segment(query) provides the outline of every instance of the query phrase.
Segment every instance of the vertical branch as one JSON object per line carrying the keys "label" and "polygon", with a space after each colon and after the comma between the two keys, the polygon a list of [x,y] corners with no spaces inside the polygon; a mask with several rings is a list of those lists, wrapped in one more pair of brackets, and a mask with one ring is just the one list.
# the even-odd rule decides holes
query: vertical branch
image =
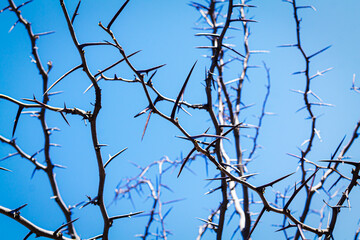
{"label": "vertical branch", "polygon": [[141,238],[144,240],[149,236],[150,232],[150,228],[152,223],[153,223],[155,214],[156,214],[156,208],[159,201],[158,200],[158,196],[150,180],[146,181],[147,184],[148,185],[151,192],[151,195],[153,199],[153,203],[152,208],[150,212],[150,216],[147,225],[146,225],[144,234]]}
{"label": "vertical branch", "polygon": [[97,203],[95,203],[99,206],[103,219],[103,230],[102,239],[107,240],[108,238],[109,229],[112,222],[109,217],[105,206],[103,197],[105,184],[105,179],[106,175],[101,153],[100,145],[98,141],[97,130],[97,117],[101,108],[101,90],[97,82],[95,77],[91,73],[88,66],[83,48],[78,41],[72,24],[63,0],[60,0],[60,4],[64,14],[72,40],[77,49],[81,59],[83,71],[84,71],[94,87],[95,91],[95,101],[94,108],[89,118],[91,129],[91,133],[92,141],[96,156],[98,166],[99,180],[97,198]]}
{"label": "vertical branch", "polygon": [[[305,89],[303,93],[303,97],[306,109],[309,115],[309,119],[311,120],[310,136],[307,141],[305,150],[301,150],[301,157],[300,161],[302,173],[302,183],[305,184],[306,191],[306,198],[303,211],[300,217],[300,222],[304,223],[307,216],[309,212],[312,198],[315,192],[315,190],[305,182],[306,177],[305,160],[310,151],[311,151],[316,133],[316,118],[311,107],[312,105],[309,99],[309,94],[312,94],[311,87],[311,81],[312,77],[310,75],[310,59],[328,49],[330,47],[327,47],[311,55],[307,55],[305,52],[301,42],[301,37],[300,24],[301,20],[298,16],[298,10],[304,7],[296,6],[296,0],[292,0],[291,4],[293,8],[293,14],[296,26],[296,46],[300,52],[305,62],[305,69],[303,72],[305,75]],[[293,239],[297,240],[301,237],[301,233],[298,229]]]}
{"label": "vertical branch", "polygon": [[[46,164],[46,168],[45,171],[49,180],[53,194],[55,200],[65,217],[67,222],[69,222],[68,228],[70,236],[75,239],[79,239],[79,238],[72,223],[71,212],[69,208],[67,207],[60,194],[54,172],[53,173],[54,165],[51,160],[50,153],[50,131],[47,125],[46,120],[46,108],[41,108],[39,116],[44,137],[44,156]],[[34,34],[30,23],[22,16],[20,11],[12,0],[8,0],[10,6],[12,11],[16,14],[19,21],[24,25],[26,29],[31,42],[32,55],[34,58],[36,66],[38,69],[42,78],[42,85],[44,96],[43,94],[42,104],[46,105],[49,100],[49,96],[46,92],[48,85],[48,74],[50,70],[50,65],[48,71],[45,70],[42,64],[36,43],[37,38],[38,39],[39,35]]]}
{"label": "vertical branch", "polygon": [[266,89],[267,89],[263,103],[262,108],[257,127],[255,129],[255,134],[253,142],[253,147],[248,157],[248,159],[252,159],[253,154],[256,152],[256,148],[258,147],[257,142],[260,131],[261,125],[262,127],[262,122],[266,114],[265,109],[266,111],[266,107],[270,93],[270,70],[264,63],[264,67],[266,71],[267,75],[267,82]]}
{"label": "vertical branch", "polygon": [[[228,1],[227,13],[222,27],[222,31],[218,35],[218,29],[220,25],[217,21],[217,17],[222,14],[216,11],[216,1],[210,1],[208,7],[201,5],[195,5],[212,30],[212,33],[208,35],[212,43],[211,47],[212,51],[211,64],[206,77],[206,90],[208,111],[217,135],[222,135],[222,126],[226,125],[225,114],[226,107],[230,117],[226,117],[230,121],[232,126],[239,125],[239,117],[241,106],[241,94],[242,84],[246,76],[250,54],[248,43],[249,31],[245,17],[244,7],[248,7],[251,5],[246,5],[244,1],[235,7],[240,7],[240,15],[239,20],[233,20],[232,17],[234,6],[232,1]],[[236,92],[237,95],[235,108],[233,102],[230,98],[230,95],[223,79],[224,53],[223,47],[233,51],[244,58],[243,63],[243,67]],[[242,21],[244,32],[244,40],[245,56],[233,49],[226,46],[223,42],[226,33],[232,21]],[[251,224],[248,191],[247,187],[243,185],[244,211],[241,207],[238,201],[234,201],[235,209],[241,217],[239,225],[244,239],[249,235]],[[233,199],[238,199],[236,192],[234,183],[227,183],[223,178],[221,181],[221,188],[223,200],[219,210],[220,217],[217,232],[218,239],[221,238],[226,208],[228,201],[227,192],[228,186]],[[239,128],[234,128],[233,132],[235,141],[235,147],[237,162],[238,174],[241,176],[245,174],[245,170],[243,166],[243,159],[240,141],[240,132]],[[232,165],[222,146],[221,140],[216,143],[215,152],[218,162],[223,164],[223,158],[225,159],[228,166]],[[212,85],[217,82],[217,92],[218,108],[217,117],[213,109],[212,94]],[[226,177],[225,173],[221,171],[221,177]],[[207,9],[206,15],[202,9]],[[231,171],[230,167],[227,168],[227,172]],[[217,75],[216,79],[213,78]]]}
{"label": "vertical branch", "polygon": [[161,200],[160,199],[161,194],[162,178],[162,172],[160,172],[159,175],[159,180],[157,194],[159,201],[159,208],[158,213],[161,225],[162,232],[162,236],[164,240],[167,240],[167,233],[166,231],[164,217],[162,212],[163,204]]}
{"label": "vertical branch", "polygon": [[[237,95],[235,111],[234,118],[234,123],[239,123],[239,117],[241,105],[241,95],[243,84],[244,79],[245,79],[248,68],[248,63],[250,56],[250,52],[248,40],[250,33],[246,20],[242,22],[244,34],[244,41],[245,57],[243,60],[243,68],[238,85],[237,90]],[[251,225],[251,220],[249,202],[249,197],[248,188],[244,185],[242,185],[243,191],[243,207],[245,215],[245,224],[243,229],[240,230],[244,239],[247,239],[250,233]],[[244,175],[245,173],[243,162],[243,156],[241,148],[240,139],[240,134],[238,129],[234,131],[235,142],[237,157],[237,165],[241,175]],[[241,19],[245,19],[245,12],[244,7],[240,7],[240,13]],[[242,0],[241,3],[245,5],[245,0]]]}
{"label": "vertical branch", "polygon": [[[233,12],[233,1],[229,0],[227,13],[225,22],[219,38],[213,38],[212,41],[213,47],[212,62],[206,77],[206,89],[208,112],[214,125],[217,136],[222,134],[222,130],[218,123],[223,119],[218,120],[213,110],[212,95],[211,87],[214,82],[214,72],[216,67],[220,78],[222,77],[222,71],[219,65],[219,61],[222,59],[223,53],[222,47],[223,43],[222,43],[226,33],[230,25],[232,12]],[[227,183],[225,179],[222,179],[221,182],[222,202],[220,208],[220,214],[218,226],[217,231],[217,238],[218,240],[222,239],[222,235],[227,207],[228,202],[227,193]],[[210,17],[213,30],[213,34],[217,33],[217,29],[216,14],[215,7],[216,1],[212,0],[210,3],[208,14]],[[218,163],[222,163],[223,161],[220,148],[222,139],[216,142],[215,151]],[[221,116],[222,113],[223,105],[220,95],[219,100],[219,118],[223,118]],[[222,171],[220,176],[225,177],[225,175]]]}
{"label": "vertical branch", "polygon": [[[310,90],[310,60],[305,52],[301,43],[301,39],[300,24],[301,21],[298,16],[298,8],[295,0],[293,0],[292,3],[293,10],[293,14],[296,26],[296,37],[297,41],[296,45],[304,59],[305,63],[305,68],[304,72],[305,76],[305,88],[303,96],[304,102],[310,118],[311,120],[310,138],[307,142],[306,150],[301,151],[301,158],[302,182],[305,182],[306,177],[305,162],[304,160],[311,149],[315,135],[316,119],[312,111],[310,101],[309,103],[308,94]],[[308,186],[306,183],[306,194],[307,194],[305,203],[303,211],[300,218],[300,222],[304,222],[309,211],[310,207],[311,200],[314,193],[310,191]],[[298,240],[300,236],[300,232],[298,229],[294,238],[296,240]]]}
{"label": "vertical branch", "polygon": [[[244,44],[245,56],[238,54],[244,57],[243,62],[243,68],[240,76],[238,85],[236,91],[237,95],[236,102],[234,107],[231,100],[226,86],[224,82],[222,77],[219,77],[219,83],[221,86],[226,102],[229,114],[230,121],[233,126],[239,124],[239,117],[241,105],[241,92],[243,84],[244,79],[245,79],[248,67],[248,63],[250,56],[249,43],[248,45],[249,30],[247,25],[247,21],[242,21],[244,36]],[[235,207],[236,210],[242,219],[240,219],[240,229],[242,233],[244,238],[247,238],[250,230],[251,224],[249,205],[248,191],[246,187],[247,186],[243,186],[244,207],[244,211],[240,206],[236,204]],[[233,132],[235,141],[235,148],[237,159],[237,165],[239,170],[240,176],[244,175],[243,158],[240,141],[240,128],[235,128]],[[245,19],[245,15],[244,6],[247,6],[243,0],[240,10],[240,19]],[[231,194],[233,198],[237,198],[236,193],[234,186],[229,185]]]}
{"label": "vertical branch", "polygon": [[[296,29],[297,47],[301,53],[305,62],[305,70],[304,70],[306,85],[305,83],[305,88],[303,96],[304,102],[309,115],[309,117],[311,120],[311,124],[310,137],[307,143],[307,145],[305,151],[302,151],[302,163],[305,158],[306,158],[307,154],[311,151],[311,149],[315,135],[316,123],[316,118],[313,113],[311,107],[310,101],[309,100],[308,95],[310,92],[310,79],[311,81],[310,72],[310,59],[305,52],[301,43],[300,23],[301,21],[298,16],[298,8],[296,5],[296,0],[294,0],[293,2],[292,0],[293,12],[296,25]],[[303,182],[306,177],[305,173],[303,176]],[[304,173],[304,165],[302,165],[303,171]]]}

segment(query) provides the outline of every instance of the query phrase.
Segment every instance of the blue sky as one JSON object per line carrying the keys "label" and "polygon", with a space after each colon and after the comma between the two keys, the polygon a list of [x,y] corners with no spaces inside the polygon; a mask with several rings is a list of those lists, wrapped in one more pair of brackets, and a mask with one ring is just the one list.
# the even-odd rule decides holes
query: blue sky
{"label": "blue sky", "polygon": [[[275,114],[265,118],[259,141],[263,147],[257,151],[256,158],[248,167],[250,172],[260,174],[251,180],[254,185],[261,184],[296,170],[298,162],[285,153],[299,154],[298,148],[309,137],[310,124],[305,111],[296,112],[303,104],[302,96],[289,90],[304,90],[304,76],[291,74],[303,69],[304,62],[296,48],[278,48],[279,45],[296,43],[295,28],[291,6],[279,0],[267,1],[251,1],[256,7],[247,14],[259,22],[251,24],[249,44],[252,50],[266,50],[270,53],[253,55],[249,64],[261,66],[263,60],[271,70],[271,93],[267,111]],[[310,2],[317,10],[305,9],[299,12],[302,18],[302,42],[307,53],[311,54],[327,46],[333,46],[322,54],[313,58],[311,65],[312,74],[333,67],[332,71],[312,81],[312,90],[326,102],[335,106],[327,108],[314,108],[316,115],[322,115],[318,121],[321,138],[315,140],[314,148],[309,157],[312,161],[329,158],[345,134],[349,138],[360,116],[357,106],[360,102],[360,95],[350,90],[354,73],[359,77],[360,47],[360,20],[358,16],[360,5],[359,1],[319,1]],[[201,15],[185,1],[140,0],[131,1],[111,28],[128,55],[138,50],[143,51],[132,58],[133,64],[141,70],[162,64],[168,64],[157,72],[154,83],[158,90],[167,96],[175,99],[194,61],[199,60],[185,92],[185,100],[192,103],[204,103],[206,99],[203,83],[205,67],[209,67],[209,60],[201,56],[209,52],[194,47],[208,44],[204,38],[194,36]],[[144,140],[140,141],[147,116],[133,117],[148,105],[140,85],[101,81],[103,105],[98,121],[99,136],[100,142],[108,144],[103,150],[103,155],[113,154],[128,146],[127,150],[107,168],[105,200],[108,204],[113,200],[115,188],[121,179],[136,175],[139,171],[130,162],[145,166],[166,156],[175,161],[192,149],[191,144],[174,136],[182,135],[174,126],[156,116],[152,116]],[[48,125],[62,129],[52,135],[52,142],[60,144],[62,148],[52,148],[54,162],[68,167],[56,170],[60,190],[66,202],[72,205],[87,199],[86,195],[95,196],[97,189],[98,177],[95,157],[91,148],[90,129],[78,116],[67,116],[71,128],[63,121],[60,115],[48,112]],[[189,166],[196,174],[186,171],[177,179],[177,170],[166,175],[164,181],[175,191],[163,193],[164,201],[185,198],[185,200],[172,205],[173,209],[167,218],[167,227],[175,234],[169,239],[195,239],[201,222],[195,217],[205,218],[220,201],[220,194],[203,195],[216,184],[208,185],[204,179],[213,176],[215,170],[210,164],[207,177],[203,158],[199,158]],[[64,222],[52,197],[46,175],[38,171],[31,180],[33,166],[17,156],[0,162],[0,166],[12,169],[12,173],[0,172],[0,205],[13,209],[28,202],[22,214],[43,228],[55,229]],[[10,28],[17,19],[14,13],[7,11],[0,14],[1,49],[0,54],[0,92],[16,99],[41,97],[41,79],[35,66],[31,61],[30,43],[23,26],[19,24],[8,34]],[[36,0],[22,9],[23,16],[30,21],[35,32],[56,31],[52,35],[41,37],[38,42],[39,50],[43,63],[51,60],[54,64],[49,78],[51,84],[68,70],[80,63],[80,59],[72,42],[58,1]],[[109,39],[99,27],[98,22],[108,23],[122,3],[118,1],[89,1],[82,2],[74,27],[80,42],[95,42]],[[92,109],[94,91],[83,93],[90,83],[81,70],[62,80],[52,91],[65,91],[51,98],[50,105],[57,106],[77,107],[85,110]],[[244,92],[244,103],[255,105],[242,113],[240,119],[252,124],[256,124],[265,92],[266,72],[262,67],[250,69]],[[39,150],[43,142],[39,121],[26,115],[22,115],[16,131],[17,142],[29,155]],[[87,238],[101,233],[102,225],[98,208],[91,206],[74,210],[74,217],[81,217],[75,225],[82,237]],[[135,234],[143,233],[146,217],[136,217],[117,221],[111,231],[111,239],[133,239]],[[110,47],[86,48],[90,69],[95,72],[118,60],[121,56]],[[335,239],[351,239],[356,229],[360,210],[354,201],[351,211],[346,210],[341,213],[342,224],[335,231]],[[206,113],[191,109],[191,117],[180,111],[179,118],[185,128],[193,135],[200,134],[211,125]],[[109,207],[109,215],[148,210],[152,202],[146,199],[147,192],[141,198],[134,195],[135,207],[126,199],[117,202]],[[12,126],[17,110],[16,105],[0,100],[0,134],[11,139]],[[270,212],[264,218],[258,230],[254,232],[254,239],[261,239],[268,235],[277,240],[283,235],[270,225],[280,223],[282,218]],[[0,232],[4,239],[19,239],[28,233],[26,229],[5,216],[0,216]],[[120,65],[112,73],[130,79],[134,76],[125,65]],[[228,80],[236,78],[241,68],[241,63],[234,63],[227,71]],[[229,34],[236,37],[230,40],[242,51],[242,32],[230,30]],[[224,239],[229,239],[238,219],[236,215],[224,234]],[[359,157],[359,142],[347,153],[357,162]],[[13,151],[10,147],[0,144],[0,159]],[[77,2],[66,1],[69,12],[74,12]],[[249,148],[251,142],[243,137],[243,148]],[[274,190],[283,190],[288,184],[274,185]],[[161,104],[160,109],[170,112],[172,106]],[[288,181],[292,183],[299,179],[300,173],[296,174]],[[359,190],[355,189],[353,199],[359,198]],[[229,142],[229,155],[235,155]],[[310,1],[299,1],[299,5],[306,4]],[[251,129],[243,134],[254,134]],[[0,9],[7,5],[2,1]],[[319,195],[319,207],[323,204]],[[348,168],[344,167],[344,172],[349,173]],[[43,161],[41,154],[37,160]],[[204,239],[212,237],[209,233]],[[260,211],[255,205],[254,211]]]}

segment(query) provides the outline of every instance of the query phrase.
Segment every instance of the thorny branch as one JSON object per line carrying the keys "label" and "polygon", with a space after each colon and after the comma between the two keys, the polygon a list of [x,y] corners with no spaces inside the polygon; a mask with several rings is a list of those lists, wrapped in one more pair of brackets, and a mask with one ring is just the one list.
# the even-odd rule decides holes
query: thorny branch
{"label": "thorny branch", "polygon": [[[228,210],[233,207],[234,211],[239,217],[238,227],[243,239],[250,239],[263,215],[270,211],[283,216],[282,228],[285,238],[290,238],[287,229],[291,228],[295,229],[294,239],[305,238],[306,231],[311,232],[321,238],[331,239],[341,207],[350,207],[349,194],[358,183],[360,168],[360,163],[344,160],[347,152],[358,137],[360,122],[357,123],[351,138],[338,154],[344,139],[340,143],[330,159],[322,161],[328,163],[327,168],[308,159],[315,143],[315,137],[318,133],[317,122],[313,106],[328,106],[311,89],[311,80],[331,69],[328,69],[311,76],[310,63],[314,57],[330,48],[328,46],[312,54],[307,54],[302,43],[299,10],[308,8],[312,6],[297,6],[296,0],[287,0],[292,6],[296,29],[296,43],[288,46],[297,47],[305,61],[305,69],[296,73],[305,75],[305,89],[296,91],[302,94],[306,111],[311,122],[310,135],[300,156],[289,154],[300,160],[301,180],[292,188],[287,188],[284,194],[277,193],[275,203],[270,202],[264,194],[267,188],[289,177],[289,174],[259,186],[255,186],[247,180],[255,174],[248,174],[247,164],[254,159],[254,155],[258,147],[258,139],[263,123],[270,91],[270,80],[269,69],[264,65],[267,75],[266,91],[257,125],[253,126],[239,121],[246,106],[243,101],[244,81],[248,76],[249,64],[251,53],[260,52],[250,50],[249,43],[250,29],[249,25],[257,22],[247,17],[248,10],[254,6],[243,0],[236,4],[233,0],[223,1],[209,0],[206,5],[194,2],[189,3],[199,12],[207,27],[201,28],[204,32],[195,34],[210,39],[210,45],[197,47],[211,52],[210,65],[205,73],[205,86],[206,100],[204,104],[191,104],[183,99],[185,90],[195,68],[196,62],[192,65],[176,98],[167,97],[156,89],[153,82],[155,75],[165,64],[145,69],[137,68],[130,58],[138,52],[127,54],[125,48],[120,44],[111,28],[130,1],[126,0],[112,18],[106,27],[100,22],[99,26],[107,33],[111,41],[84,43],[79,43],[73,23],[79,13],[80,0],[71,18],[63,0],[59,0],[71,38],[77,50],[81,63],[64,74],[48,88],[48,76],[53,64],[48,62],[48,70],[45,70],[40,59],[36,42],[39,37],[47,34],[34,34],[30,24],[21,14],[19,9],[31,1],[27,2],[17,7],[12,0],[8,0],[9,6],[0,11],[11,10],[16,14],[18,20],[12,28],[18,23],[24,25],[30,39],[34,61],[43,81],[42,91],[43,97],[42,101],[35,99],[22,99],[31,103],[24,103],[1,93],[0,98],[18,105],[18,110],[13,130],[14,135],[19,118],[24,108],[40,109],[36,113],[41,123],[45,142],[43,149],[31,156],[23,151],[14,139],[10,140],[0,135],[0,141],[11,146],[17,152],[7,157],[18,155],[34,164],[36,170],[41,169],[47,174],[55,200],[67,221],[54,231],[49,231],[36,226],[20,215],[20,209],[26,205],[14,210],[0,207],[0,212],[16,220],[31,231],[25,238],[33,234],[54,239],[70,239],[63,236],[62,232],[65,228],[72,239],[80,239],[75,230],[71,213],[71,207],[67,207],[61,197],[53,170],[56,165],[52,161],[50,155],[50,142],[51,128],[47,127],[45,116],[46,110],[60,113],[68,124],[64,114],[79,115],[90,123],[92,142],[98,168],[99,179],[96,197],[88,197],[88,201],[82,207],[92,204],[97,206],[102,214],[103,230],[101,234],[91,239],[109,239],[109,232],[114,220],[137,215],[148,216],[148,220],[141,238],[146,239],[153,236],[167,240],[170,231],[165,228],[165,219],[171,208],[165,214],[163,208],[167,203],[162,200],[161,191],[168,188],[163,182],[163,173],[181,164],[179,175],[189,159],[194,159],[197,155],[205,156],[215,167],[218,172],[215,178],[209,180],[213,182],[220,181],[220,186],[210,192],[221,190],[221,203],[206,219],[199,219],[205,223],[200,228],[197,240],[203,237],[207,229],[213,229],[218,240],[222,239]],[[113,156],[104,164],[98,136],[97,119],[102,106],[102,97],[99,80],[112,81],[121,81],[140,85],[147,100],[147,107],[134,117],[149,113],[144,133],[151,115],[155,114],[174,125],[193,146],[187,157],[179,161],[171,161],[167,158],[154,162],[141,170],[139,175],[125,180],[126,184],[117,186],[114,202],[127,196],[131,201],[131,192],[136,191],[142,192],[142,186],[146,186],[153,203],[148,215],[139,212],[109,217],[104,201],[105,169],[112,160],[124,151],[122,150]],[[83,69],[91,84],[87,90],[93,87],[95,92],[95,101],[92,111],[85,111],[77,108],[53,107],[48,104],[51,89],[66,77],[78,69]],[[330,195],[330,189],[343,179],[350,182],[334,207],[325,202],[332,212],[327,228],[314,227],[305,223],[306,218],[311,211],[311,203],[315,192],[322,190]],[[213,134],[207,133],[210,128],[202,134],[194,135],[184,128],[177,114],[178,109],[186,110],[182,107],[205,110],[211,121]],[[119,52],[121,59],[95,74],[91,72],[84,49],[88,47],[97,47],[105,45],[112,46]],[[252,146],[248,159],[244,159],[240,130],[245,127],[255,128]],[[238,23],[242,24],[243,36],[243,51],[227,43],[230,30],[240,30],[233,25]],[[106,72],[122,62],[134,73],[134,79],[127,79],[116,75],[112,78],[105,76]],[[240,61],[242,65],[237,80],[226,81],[225,66],[234,61]],[[298,218],[291,204],[301,191],[305,191],[304,209]],[[260,214],[254,220],[251,206],[256,202],[249,198],[251,192],[255,193],[258,199],[256,203],[262,205]],[[354,167],[349,178],[339,171],[338,167],[340,163],[348,164]],[[156,184],[145,176],[153,166],[159,167]],[[324,184],[332,173],[338,174],[338,179],[329,189],[325,189]],[[156,104],[164,100],[172,109],[170,113],[161,112]],[[231,131],[234,151],[230,151],[223,141]],[[34,156],[43,151],[46,165],[39,163]],[[156,233],[151,230],[158,221],[162,233]],[[237,55],[228,61],[223,60],[230,52]],[[308,174],[312,169],[307,168],[308,163],[316,168],[309,177]],[[317,98],[321,103],[310,102],[310,96]],[[352,89],[358,93],[354,76]],[[320,169],[324,171],[319,180]],[[163,169],[165,164],[169,164],[169,168]],[[282,206],[276,203],[282,199]],[[230,152],[236,153],[232,159]],[[343,206],[346,200],[349,206]],[[286,219],[291,222],[286,226]],[[155,93],[155,100],[151,97]],[[338,195],[334,194],[331,199]]]}
{"label": "thorny branch", "polygon": [[[170,212],[172,208],[168,209],[164,214],[164,205],[166,205],[177,202],[181,200],[175,200],[164,202],[161,196],[161,192],[165,189],[172,191],[163,181],[163,176],[170,170],[174,171],[177,166],[181,164],[181,161],[172,161],[167,157],[165,157],[160,160],[156,161],[145,167],[136,166],[140,169],[140,173],[134,177],[121,180],[117,188],[116,187],[114,202],[126,197],[134,204],[131,192],[136,192],[144,195],[143,185],[145,185],[149,193],[148,198],[152,199],[153,203],[149,213],[145,213],[138,216],[143,217],[149,217],[145,228],[144,233],[137,236],[144,240],[152,236],[157,236],[163,239],[167,239],[170,231],[165,228],[165,218]],[[157,222],[158,222],[162,230],[159,235],[151,230]],[[153,180],[150,176],[153,168],[158,169],[155,173],[156,177],[155,185]],[[125,182],[124,185],[120,183]]]}
{"label": "thorny branch", "polygon": [[69,240],[73,238],[70,238],[64,237],[61,232],[59,232],[55,233],[55,232],[43,229],[37,226],[25,218],[21,216],[19,211],[14,211],[10,209],[0,206],[0,213],[5,215],[17,221],[24,226],[30,230],[30,234],[35,234],[37,238],[38,237],[46,237],[50,239],[65,240]]}
{"label": "thorny branch", "polygon": [[[301,39],[300,24],[300,20],[298,16],[298,12],[299,8],[296,5],[296,1],[294,0],[292,2],[294,17],[296,25],[296,37],[297,41],[296,45],[302,55],[305,62],[305,68],[304,72],[306,81],[305,88],[303,96],[305,105],[309,115],[309,119],[311,120],[311,126],[310,137],[307,141],[307,145],[304,151],[301,151],[301,159],[302,181],[304,184],[306,177],[306,173],[304,160],[307,156],[311,150],[316,133],[316,118],[312,110],[309,98],[310,86],[310,58],[305,52],[302,45]],[[309,211],[312,197],[315,192],[313,191],[309,191],[309,187],[306,183],[305,187],[307,188],[306,194],[307,192],[306,202],[302,213],[300,219],[301,222],[305,222],[305,219]],[[298,240],[301,231],[297,231],[294,240]]]}
{"label": "thorny branch", "polygon": [[[50,155],[50,132],[45,119],[46,108],[42,106],[39,115],[39,120],[40,120],[45,142],[44,145],[44,155],[46,163],[46,168],[42,168],[46,173],[50,183],[53,194],[55,200],[62,212],[67,222],[72,222],[71,214],[71,210],[67,207],[60,194],[53,169],[54,169],[54,165],[52,162]],[[39,71],[42,78],[42,84],[43,82],[42,91],[45,93],[48,87],[48,75],[51,68],[48,63],[48,70],[46,71],[43,66],[41,61],[36,42],[40,35],[34,34],[30,23],[21,15],[21,11],[19,9],[12,0],[8,0],[9,6],[11,11],[15,13],[17,17],[19,22],[25,27],[28,35],[30,39],[31,45],[32,55],[35,61],[36,66]],[[79,239],[79,238],[72,223],[67,226],[69,234],[73,239]],[[38,104],[46,106],[49,99],[48,94],[44,94],[42,101],[42,102],[37,101]],[[10,97],[6,100],[14,101]],[[1,98],[6,98],[6,96],[1,95]],[[19,102],[15,102],[17,104],[20,106],[21,104]],[[21,150],[18,147],[17,151]]]}

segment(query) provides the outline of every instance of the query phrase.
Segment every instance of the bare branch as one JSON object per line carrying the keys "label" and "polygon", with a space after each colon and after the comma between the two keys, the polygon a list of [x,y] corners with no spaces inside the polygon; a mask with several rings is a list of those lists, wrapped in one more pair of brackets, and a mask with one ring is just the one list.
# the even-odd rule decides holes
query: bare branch
{"label": "bare branch", "polygon": [[128,4],[129,0],[126,0],[125,2],[114,16],[109,23],[107,27],[107,29],[111,30],[110,29],[112,25],[116,19],[120,14],[126,6]]}

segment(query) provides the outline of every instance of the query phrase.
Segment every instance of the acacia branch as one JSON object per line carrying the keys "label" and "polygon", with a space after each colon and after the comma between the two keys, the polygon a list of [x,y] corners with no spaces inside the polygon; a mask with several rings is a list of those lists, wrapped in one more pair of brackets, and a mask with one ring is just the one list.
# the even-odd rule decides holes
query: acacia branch
{"label": "acacia branch", "polygon": [[46,104],[35,99],[22,99],[24,100],[36,103],[37,104],[27,104],[19,101],[6,95],[2,94],[0,94],[0,99],[4,99],[10,102],[14,103],[20,107],[25,108],[35,108],[46,109],[55,112],[63,113],[67,114],[78,115],[84,118],[85,119],[89,119],[89,118],[91,114],[90,113],[85,111],[78,108],[67,108],[65,105],[64,108],[54,107]]}
{"label": "acacia branch", "polygon": [[42,228],[41,228],[22,216],[21,216],[19,212],[13,213],[14,212],[10,209],[0,206],[0,213],[5,215],[13,219],[21,224],[30,230],[30,232],[36,234],[37,237],[46,237],[50,239],[63,240],[69,240],[74,238],[68,238],[63,236],[60,232],[56,233],[53,231],[46,230]]}
{"label": "acacia branch", "polygon": [[27,154],[16,144],[15,140],[11,140],[7,139],[4,137],[0,135],[0,141],[9,145],[13,147],[21,157],[26,159],[33,163],[35,165],[36,169],[41,169],[45,171],[46,171],[46,166],[45,166],[40,163],[36,161],[36,159],[31,156]]}
{"label": "acacia branch", "polygon": [[[50,155],[50,134],[45,118],[45,108],[41,108],[39,116],[44,137],[45,141],[44,146],[44,156],[46,163],[46,168],[45,170],[50,183],[53,194],[58,205],[65,217],[67,222],[72,222],[71,214],[71,210],[67,207],[60,194],[53,170],[54,166],[52,163]],[[32,55],[35,61],[36,66],[39,71],[43,81],[42,91],[45,93],[48,87],[48,74],[50,70],[52,65],[48,64],[49,68],[46,72],[40,59],[40,56],[38,52],[38,48],[36,44],[36,40],[38,39],[38,35],[34,34],[30,23],[21,15],[21,11],[19,9],[12,0],[8,0],[11,9],[16,15],[20,23],[23,24],[27,31],[31,43]],[[72,223],[68,227],[70,236],[74,239],[79,239],[79,238]],[[49,100],[48,94],[44,94],[43,98],[42,103],[38,102],[41,105],[46,105]]]}
{"label": "acacia branch", "polygon": [[99,176],[99,180],[97,198],[97,204],[99,207],[102,215],[103,221],[103,228],[102,239],[107,240],[108,238],[109,230],[111,226],[111,222],[109,217],[105,206],[103,197],[105,184],[105,169],[103,163],[101,152],[100,145],[98,141],[97,130],[97,117],[101,108],[101,90],[94,75],[90,72],[82,45],[78,41],[72,24],[68,13],[63,0],[60,0],[60,4],[67,23],[68,28],[74,44],[78,51],[82,64],[82,68],[93,85],[95,90],[95,102],[93,110],[91,116],[89,120],[91,128],[91,134],[93,146],[95,152],[98,168]]}
{"label": "acacia branch", "polygon": [[[301,21],[298,16],[298,8],[296,4],[296,0],[292,0],[293,14],[296,26],[296,37],[297,41],[296,45],[302,56],[305,62],[305,69],[303,72],[305,75],[305,89],[303,95],[304,102],[311,121],[311,125],[310,136],[307,141],[307,145],[305,149],[301,151],[301,160],[302,180],[303,184],[306,180],[306,172],[305,167],[304,160],[307,156],[311,150],[316,132],[316,118],[311,108],[312,105],[309,100],[308,95],[310,92],[310,85],[311,81],[310,70],[310,59],[312,56],[309,57],[305,52],[301,42],[301,38],[300,23]],[[309,211],[312,198],[314,192],[309,191],[309,186],[306,185],[307,193],[306,201],[300,219],[301,222],[304,222],[307,216]],[[293,239],[298,240],[300,236],[300,232],[298,229]]]}

